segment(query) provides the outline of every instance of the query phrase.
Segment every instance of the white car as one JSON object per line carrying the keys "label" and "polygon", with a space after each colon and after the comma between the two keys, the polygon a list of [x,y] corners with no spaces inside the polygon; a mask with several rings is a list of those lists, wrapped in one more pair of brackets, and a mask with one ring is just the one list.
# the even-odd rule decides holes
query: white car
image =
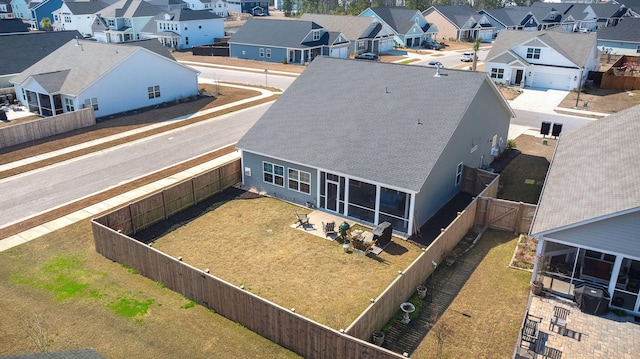
{"label": "white car", "polygon": [[460,61],[467,62],[472,62],[473,60],[474,53],[472,52],[466,52],[462,54],[460,58]]}

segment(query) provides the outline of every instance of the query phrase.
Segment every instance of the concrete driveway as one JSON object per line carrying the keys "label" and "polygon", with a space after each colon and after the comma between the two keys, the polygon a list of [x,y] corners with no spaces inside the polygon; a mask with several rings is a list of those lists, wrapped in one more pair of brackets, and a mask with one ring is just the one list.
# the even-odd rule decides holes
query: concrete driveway
{"label": "concrete driveway", "polygon": [[525,88],[519,96],[510,102],[510,104],[513,109],[524,110],[545,113],[555,114],[554,109],[561,103],[564,98],[568,95],[569,91],[555,90],[537,89]]}

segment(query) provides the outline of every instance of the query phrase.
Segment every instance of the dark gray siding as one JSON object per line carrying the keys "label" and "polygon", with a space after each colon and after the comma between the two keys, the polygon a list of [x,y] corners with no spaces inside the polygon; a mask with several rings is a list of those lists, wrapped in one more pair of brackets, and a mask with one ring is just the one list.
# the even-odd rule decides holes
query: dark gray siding
{"label": "dark gray siding", "polygon": [[[287,57],[287,50],[283,48],[275,48],[264,46],[250,45],[246,45],[236,44],[230,43],[230,57],[235,57],[235,58],[256,60],[260,61],[275,62],[281,63],[280,62]],[[265,56],[260,57],[260,48],[263,48],[265,52]],[[267,49],[271,49],[271,58],[266,57]]]}
{"label": "dark gray siding", "polygon": [[[244,176],[244,185],[254,189],[260,192],[265,192],[269,195],[302,204],[309,202],[317,205],[316,201],[317,195],[317,173],[316,169],[270,158],[249,152],[242,151],[242,161]],[[310,173],[311,185],[311,194],[302,193],[288,188],[288,170],[289,168]],[[277,186],[263,181],[263,160],[284,167],[284,187]],[[246,175],[247,168],[251,168],[251,176]]]}

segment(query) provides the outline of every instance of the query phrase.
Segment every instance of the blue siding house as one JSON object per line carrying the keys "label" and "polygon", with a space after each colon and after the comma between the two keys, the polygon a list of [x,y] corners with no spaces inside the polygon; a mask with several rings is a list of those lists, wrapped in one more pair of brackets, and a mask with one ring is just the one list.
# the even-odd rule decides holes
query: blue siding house
{"label": "blue siding house", "polygon": [[602,52],[619,55],[625,55],[640,56],[640,18],[625,18],[619,22],[617,26],[602,28],[597,30],[597,41],[598,47]]}
{"label": "blue siding house", "polygon": [[43,18],[49,18],[52,25],[54,21],[53,11],[58,10],[62,6],[63,2],[62,0],[43,0],[42,2],[36,3],[30,3],[31,19],[31,26],[33,29],[42,30],[40,23]]}
{"label": "blue siding house", "polygon": [[419,11],[407,9],[406,7],[377,7],[364,10],[359,16],[366,17],[373,17],[383,24],[387,25],[394,31],[394,39],[398,46],[403,47],[418,47],[425,40],[433,40],[437,35],[437,29],[431,27],[425,18]]}
{"label": "blue siding house", "polygon": [[269,16],[269,1],[247,0],[229,0],[227,3],[229,12],[240,13],[245,13],[250,14],[254,16]]}
{"label": "blue siding house", "polygon": [[347,57],[350,41],[341,33],[328,31],[313,21],[262,19],[251,18],[232,36],[229,42],[230,57],[272,62],[295,63],[303,64],[312,60],[318,56]]}
{"label": "blue siding house", "polygon": [[[318,209],[373,225],[388,221],[396,231],[411,234],[460,192],[464,166],[481,167],[487,166],[506,144],[510,119],[516,116],[486,73],[433,68],[360,60],[317,57],[235,146],[241,151],[244,185],[258,192],[290,201],[315,205]],[[448,104],[437,111],[425,111],[424,103],[444,103]]]}

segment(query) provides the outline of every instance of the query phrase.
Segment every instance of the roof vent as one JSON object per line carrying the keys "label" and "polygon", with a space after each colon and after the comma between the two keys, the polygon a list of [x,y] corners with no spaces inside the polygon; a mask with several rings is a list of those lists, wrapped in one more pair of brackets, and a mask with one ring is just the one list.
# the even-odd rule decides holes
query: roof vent
{"label": "roof vent", "polygon": [[78,36],[75,37],[76,41],[76,46],[80,46],[79,41],[79,40]]}

